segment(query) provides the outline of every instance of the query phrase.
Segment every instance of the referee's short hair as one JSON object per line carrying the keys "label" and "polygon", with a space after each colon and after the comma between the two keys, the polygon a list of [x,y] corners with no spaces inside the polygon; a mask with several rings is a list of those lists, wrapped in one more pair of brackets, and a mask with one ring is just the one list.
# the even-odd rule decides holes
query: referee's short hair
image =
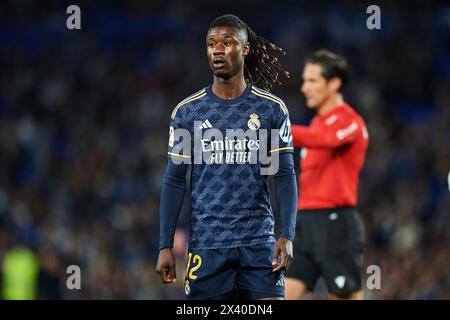
{"label": "referee's short hair", "polygon": [[309,63],[314,64],[320,64],[322,71],[322,75],[327,81],[333,78],[339,78],[341,81],[341,86],[339,90],[342,93],[347,87],[349,80],[349,76],[348,65],[346,59],[342,56],[332,52],[326,49],[321,49],[316,51],[310,56],[306,59],[305,64]]}

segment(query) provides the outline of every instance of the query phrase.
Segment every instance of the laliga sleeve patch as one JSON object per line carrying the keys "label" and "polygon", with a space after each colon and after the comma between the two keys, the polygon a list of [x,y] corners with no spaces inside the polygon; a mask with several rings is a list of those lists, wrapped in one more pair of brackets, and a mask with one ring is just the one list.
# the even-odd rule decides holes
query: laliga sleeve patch
{"label": "laliga sleeve patch", "polygon": [[169,132],[169,146],[172,147],[173,147],[174,143],[174,128],[171,126],[170,125]]}
{"label": "laliga sleeve patch", "polygon": [[289,118],[286,118],[281,127],[279,133],[279,135],[282,141],[286,143],[290,143],[292,140],[291,124]]}

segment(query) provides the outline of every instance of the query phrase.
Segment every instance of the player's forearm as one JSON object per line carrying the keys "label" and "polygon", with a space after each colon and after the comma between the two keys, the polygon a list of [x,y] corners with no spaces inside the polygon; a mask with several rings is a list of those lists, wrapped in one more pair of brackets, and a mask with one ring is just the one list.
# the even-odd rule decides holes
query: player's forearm
{"label": "player's forearm", "polygon": [[161,193],[160,204],[160,238],[159,249],[173,247],[173,243],[174,235],[179,215],[182,207],[184,196],[186,183],[186,179],[185,177],[187,169],[187,165],[183,164],[179,165],[174,165],[170,159],[164,176]]}
{"label": "player's forearm", "polygon": [[296,215],[297,207],[297,184],[294,166],[293,153],[284,153],[280,155],[280,165],[278,173],[275,176],[276,193],[280,218],[281,229],[280,236],[287,238],[293,241],[295,236]]}

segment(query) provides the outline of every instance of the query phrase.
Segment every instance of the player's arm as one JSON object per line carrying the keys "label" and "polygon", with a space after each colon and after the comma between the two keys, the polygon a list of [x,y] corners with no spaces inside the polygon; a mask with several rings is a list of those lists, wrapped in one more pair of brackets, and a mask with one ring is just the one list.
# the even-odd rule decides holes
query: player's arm
{"label": "player's arm", "polygon": [[361,129],[358,123],[355,119],[348,118],[343,120],[340,116],[335,122],[328,126],[326,126],[320,129],[313,127],[298,125],[292,125],[292,132],[295,147],[328,148],[337,148],[354,141],[357,137]]}
{"label": "player's arm", "polygon": [[[273,117],[273,128],[278,130],[278,146],[272,146],[271,151],[272,159],[275,155],[279,160],[279,165],[278,170],[275,174],[275,180],[276,194],[280,218],[281,230],[279,239],[276,241],[273,260],[274,272],[288,268],[293,258],[293,242],[295,234],[296,215],[297,205],[297,182],[294,167],[292,134],[288,111],[284,103],[280,103],[280,108],[276,108]],[[277,261],[281,257],[280,263]]]}
{"label": "player's arm", "polygon": [[[282,269],[287,269],[292,261],[293,257],[293,242],[295,235],[297,200],[297,187],[296,176],[294,168],[294,164],[293,153],[281,153],[279,156],[279,170],[275,177],[276,196],[277,200],[280,217],[280,237],[275,244],[274,257],[273,261],[274,271],[278,271]],[[281,255],[281,262],[278,264],[278,259]]]}
{"label": "player's arm", "polygon": [[163,179],[160,202],[160,231],[159,256],[156,271],[160,276],[164,284],[174,282],[176,278],[175,263],[175,258],[172,252],[175,231],[180,212],[182,207],[186,185],[186,175],[188,164],[173,164],[171,157],[169,159],[166,171]]}
{"label": "player's arm", "polygon": [[[184,125],[182,116],[178,113],[173,113],[169,134],[168,163],[163,179],[160,200],[160,231],[159,254],[156,271],[160,276],[163,283],[171,283],[176,281],[176,271],[175,258],[172,252],[175,231],[180,212],[182,207],[186,185],[186,174],[190,161],[190,149],[186,153],[182,143],[187,137],[187,130],[183,129]],[[174,143],[179,142],[181,137],[181,143]],[[192,142],[188,141],[189,146]]]}

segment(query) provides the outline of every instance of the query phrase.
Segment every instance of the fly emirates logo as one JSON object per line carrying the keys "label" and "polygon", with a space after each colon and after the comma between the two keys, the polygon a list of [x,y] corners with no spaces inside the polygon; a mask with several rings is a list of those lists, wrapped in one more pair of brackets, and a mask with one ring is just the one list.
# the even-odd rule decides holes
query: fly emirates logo
{"label": "fly emirates logo", "polygon": [[249,163],[253,163],[252,158],[255,159],[257,153],[260,148],[260,141],[258,140],[247,137],[240,139],[237,137],[226,137],[222,140],[201,139],[201,146],[204,159],[210,164],[222,164]]}
{"label": "fly emirates logo", "polygon": [[260,128],[255,117],[250,117],[248,130],[238,129],[229,129],[221,130],[213,127],[210,121],[194,121],[193,137],[191,136],[192,132],[183,128],[176,128],[171,127],[169,131],[169,154],[174,164],[208,164],[212,165],[217,164],[225,164],[229,165],[240,164],[258,164],[262,175],[273,175],[277,173],[279,168],[279,152],[272,153],[273,150],[280,150],[280,141],[287,143],[291,141],[291,136],[289,130],[268,129]]}

